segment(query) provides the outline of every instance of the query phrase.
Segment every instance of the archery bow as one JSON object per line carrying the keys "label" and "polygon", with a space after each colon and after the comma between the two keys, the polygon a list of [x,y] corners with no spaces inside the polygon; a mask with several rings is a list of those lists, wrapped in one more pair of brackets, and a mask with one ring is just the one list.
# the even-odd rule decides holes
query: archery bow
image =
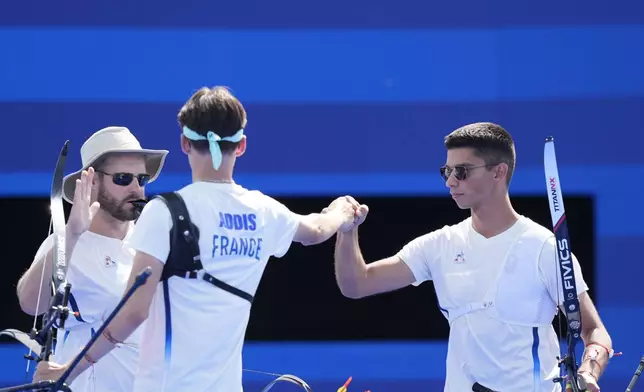
{"label": "archery bow", "polygon": [[[64,324],[69,312],[67,307],[71,285],[66,280],[68,264],[66,259],[65,238],[65,220],[62,195],[63,190],[64,172],[68,150],[69,140],[67,140],[62,148],[57,161],[52,182],[50,199],[51,215],[50,227],[52,231],[53,242],[52,259],[53,266],[51,287],[52,294],[47,311],[43,314],[40,331],[35,328],[37,316],[34,316],[34,327],[28,336],[31,341],[27,341],[27,334],[14,329],[2,330],[0,334],[10,336],[23,343],[30,349],[29,354],[24,356],[28,360],[26,371],[28,375],[30,362],[34,360],[38,362],[49,360],[56,343],[54,324],[58,321],[58,328],[64,328]],[[43,270],[36,308],[39,309],[42,286],[42,281],[44,277],[45,263],[43,263]],[[27,385],[7,389],[13,391],[24,390],[31,390],[35,384],[30,384],[30,388],[26,389]],[[31,354],[39,348],[39,353],[36,358]]]}
{"label": "archery bow", "polygon": [[243,371],[265,375],[272,376],[278,376],[269,383],[261,392],[267,392],[272,389],[274,385],[280,382],[284,382],[294,384],[300,387],[307,392],[312,392],[312,390],[308,384],[302,379],[294,375],[290,374],[281,374],[262,371],[247,369],[242,369]]}
{"label": "archery bow", "polygon": [[312,392],[312,390],[308,384],[302,379],[294,375],[285,374],[280,376],[267,385],[261,392],[267,392],[272,389],[273,386],[279,382],[285,382],[297,385],[303,389],[303,390],[308,392]]}
{"label": "archery bow", "polygon": [[[562,193],[559,178],[553,137],[548,137],[545,142],[544,153],[544,164],[549,204],[556,244],[556,252],[555,262],[558,262],[563,289],[563,310],[565,314],[567,323],[567,352],[559,362],[560,370],[560,377],[554,379],[553,382],[561,382],[564,391],[566,387],[565,383],[566,377],[573,392],[580,392],[586,390],[585,380],[577,375],[578,365],[576,361],[575,348],[581,337],[581,315],[579,307],[572,255]],[[559,288],[557,284],[557,307],[559,308]],[[561,336],[561,315],[559,321],[559,330]],[[562,374],[565,368],[566,375]]]}
{"label": "archery bow", "polygon": [[[63,328],[69,311],[67,307],[71,286],[66,280],[68,265],[66,258],[65,220],[62,195],[65,165],[68,151],[69,141],[66,141],[59,156],[53,178],[51,192],[51,220],[53,235],[53,242],[52,261],[53,265],[52,276],[52,294],[48,310],[43,314],[41,331],[31,330],[31,337],[43,346],[37,361],[49,360],[55,346],[56,340],[53,324],[58,320],[58,328]],[[40,294],[38,298],[37,309],[39,306]]]}

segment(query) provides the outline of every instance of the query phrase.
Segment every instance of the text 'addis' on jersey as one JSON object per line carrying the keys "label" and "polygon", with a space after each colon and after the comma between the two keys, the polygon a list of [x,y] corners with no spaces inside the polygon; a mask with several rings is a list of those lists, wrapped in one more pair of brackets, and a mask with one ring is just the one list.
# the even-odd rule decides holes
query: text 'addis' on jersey
{"label": "text 'addis' on jersey", "polygon": [[254,213],[247,213],[237,214],[223,212],[219,212],[219,231],[212,235],[212,250],[211,254],[212,258],[235,257],[246,257],[261,260],[262,243],[263,239],[255,235],[255,231],[257,227],[257,215]]}

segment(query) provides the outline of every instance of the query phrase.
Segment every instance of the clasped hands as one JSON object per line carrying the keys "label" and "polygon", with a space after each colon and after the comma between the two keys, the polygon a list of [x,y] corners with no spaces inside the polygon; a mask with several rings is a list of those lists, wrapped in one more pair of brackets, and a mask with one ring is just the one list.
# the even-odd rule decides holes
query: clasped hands
{"label": "clasped hands", "polygon": [[343,218],[343,223],[338,230],[341,232],[348,232],[356,228],[365,221],[369,210],[368,206],[357,202],[352,196],[344,196],[336,199],[327,207],[322,210],[322,213],[336,212],[341,214]]}

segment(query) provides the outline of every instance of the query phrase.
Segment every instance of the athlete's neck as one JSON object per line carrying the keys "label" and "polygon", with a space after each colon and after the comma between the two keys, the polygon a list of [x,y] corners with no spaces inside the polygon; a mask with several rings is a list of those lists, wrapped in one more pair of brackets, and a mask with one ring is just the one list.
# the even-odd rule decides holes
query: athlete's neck
{"label": "athlete's neck", "polygon": [[193,182],[205,182],[228,183],[232,183],[233,181],[232,175],[234,163],[234,159],[229,159],[231,158],[225,155],[219,170],[215,170],[212,166],[212,160],[209,158],[200,162],[194,162],[192,165],[192,178]]}
{"label": "athlete's neck", "polygon": [[100,208],[90,225],[89,231],[102,236],[123,240],[127,234],[131,224],[129,221],[124,222],[116,219]]}
{"label": "athlete's neck", "polygon": [[208,175],[193,173],[193,179],[192,177],[193,182],[203,182],[224,183],[233,183],[232,175],[230,173],[226,174],[217,172]]}
{"label": "athlete's neck", "polygon": [[514,225],[519,218],[519,214],[512,207],[508,194],[506,193],[503,197],[491,198],[481,205],[471,209],[472,219],[472,226],[478,233],[487,238],[490,238],[502,233]]}

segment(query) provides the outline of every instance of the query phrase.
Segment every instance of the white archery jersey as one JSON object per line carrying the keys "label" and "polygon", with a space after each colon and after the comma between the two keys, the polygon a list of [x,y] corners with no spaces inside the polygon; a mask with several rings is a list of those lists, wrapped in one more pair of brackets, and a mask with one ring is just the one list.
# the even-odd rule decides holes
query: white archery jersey
{"label": "white archery jersey", "polygon": [[[77,315],[70,314],[65,323],[65,329],[57,331],[57,342],[54,353],[54,361],[58,363],[66,363],[72,360],[86,344],[116,306],[122,297],[127,285],[131,270],[134,251],[126,247],[123,241],[87,231],[80,236],[71,256],[66,280],[72,285],[69,306]],[[121,346],[111,351],[98,362],[77,377],[70,386],[74,392],[132,392],[134,375],[138,365],[139,340],[142,328],[138,328]],[[53,236],[49,236],[41,245],[34,259],[34,263],[42,257],[53,247]]]}
{"label": "white archery jersey", "polygon": [[[201,280],[173,276],[159,284],[151,305],[141,348],[140,370],[136,378],[134,392],[168,392],[181,391],[204,392],[217,391],[242,392],[242,349],[251,306],[248,301]],[[257,191],[249,191],[236,184],[195,182],[179,190],[192,221],[199,228],[199,246],[204,269],[216,278],[248,293],[254,295],[270,256],[281,257],[289,250],[301,218],[275,200]],[[169,233],[172,227],[172,219],[168,208],[162,201],[153,199],[145,206],[129,243],[134,249],[149,254],[165,264],[170,250]]]}
{"label": "white archery jersey", "polygon": [[[445,392],[459,392],[471,390],[475,381],[493,390],[552,392],[561,390],[560,385],[551,381],[560,374],[556,358],[560,355],[559,346],[552,323],[557,311],[555,302],[564,303],[559,267],[555,260],[555,239],[552,232],[522,216],[513,226],[504,232],[491,238],[486,238],[473,230],[470,217],[457,225],[447,226],[417,238],[405,245],[398,255],[411,269],[416,279],[414,286],[431,279],[434,284],[440,308],[450,324],[446,371]],[[588,290],[577,259],[573,256],[575,276],[578,294]]]}

